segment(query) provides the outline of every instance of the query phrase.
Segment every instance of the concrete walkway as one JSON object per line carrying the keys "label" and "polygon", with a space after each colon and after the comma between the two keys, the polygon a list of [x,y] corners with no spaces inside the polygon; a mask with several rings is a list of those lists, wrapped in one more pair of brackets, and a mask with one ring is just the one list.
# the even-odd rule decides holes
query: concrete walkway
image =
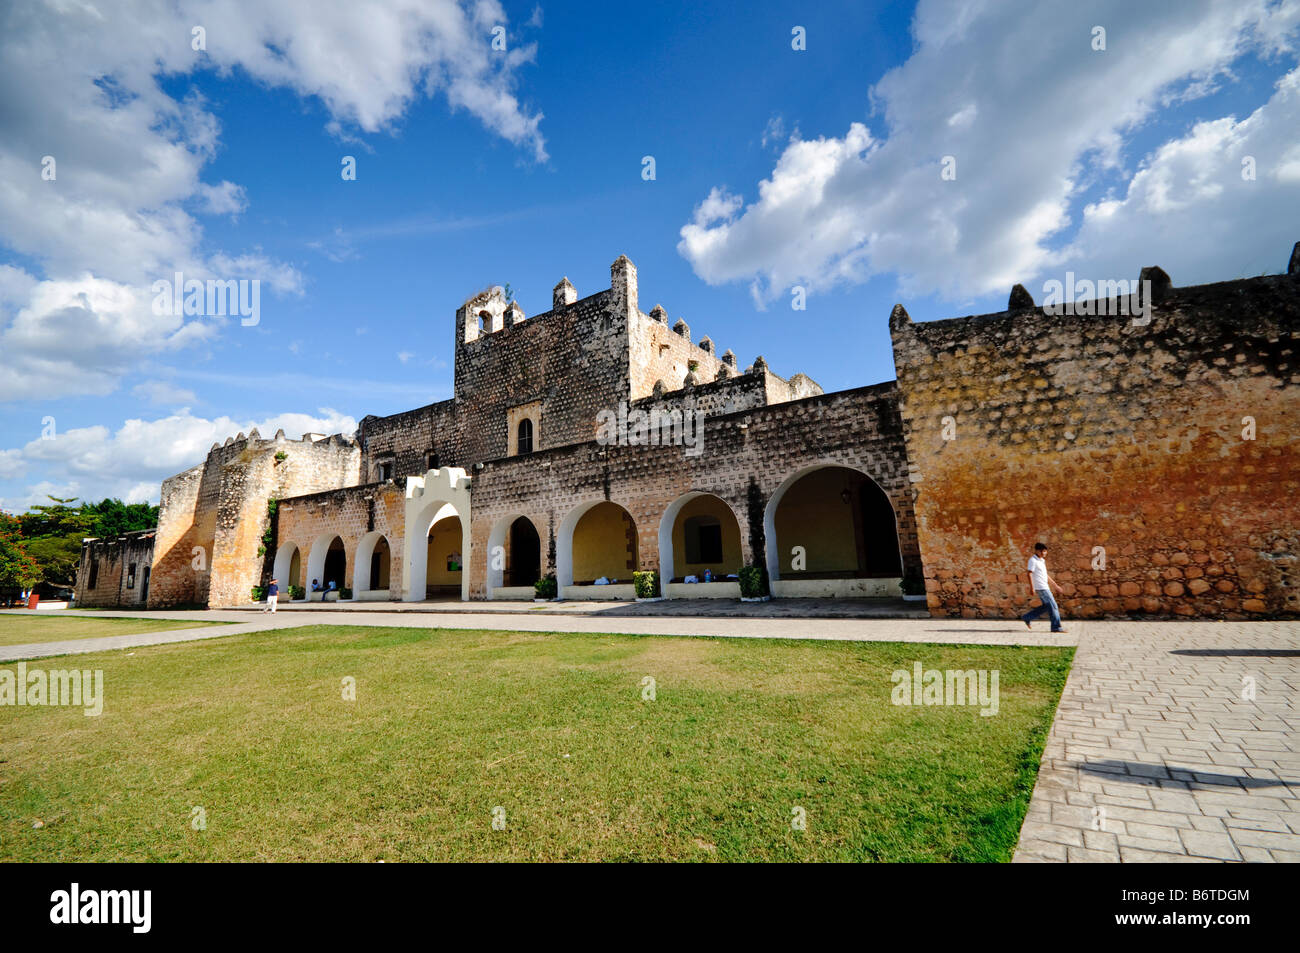
{"label": "concrete walkway", "polygon": [[1084,627],[1071,623],[1083,633],[1048,741],[1015,858],[1017,862],[1052,861],[1107,862],[1300,861],[1300,622],[1093,622]]}
{"label": "concrete walkway", "polygon": [[[146,617],[198,621],[225,621],[237,624],[0,647],[0,662],[223,637],[267,630],[316,625],[350,625],[469,629],[502,629],[539,632],[550,631],[685,636],[923,642],[999,645],[1074,645],[1086,623],[1075,623],[1068,636],[1052,636],[1045,622],[1032,634],[1019,622],[972,620],[815,619],[786,617],[706,617],[606,615],[598,611],[556,613],[426,612],[363,610],[324,611],[277,611],[274,615],[258,609],[150,611]],[[64,610],[60,616],[139,618],[140,612],[109,610],[82,611]],[[26,610],[0,611],[0,615],[31,614]]]}
{"label": "concrete walkway", "polygon": [[[620,618],[670,617],[711,618],[778,618],[929,619],[929,614],[923,603],[894,599],[781,599],[758,603],[743,603],[734,599],[675,599],[643,602],[576,600],[542,602],[524,601],[465,601],[450,599],[415,602],[280,602],[277,612],[382,613],[483,614],[491,615],[512,614],[615,617]],[[249,604],[246,609],[253,610],[256,606]]]}

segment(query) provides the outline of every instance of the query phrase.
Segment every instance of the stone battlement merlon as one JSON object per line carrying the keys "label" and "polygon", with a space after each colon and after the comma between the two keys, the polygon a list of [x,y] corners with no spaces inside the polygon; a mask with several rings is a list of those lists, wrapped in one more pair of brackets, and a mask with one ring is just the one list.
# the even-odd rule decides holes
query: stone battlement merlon
{"label": "stone battlement merlon", "polygon": [[[1062,315],[1048,314],[1045,304],[1036,303],[1022,283],[1012,288],[1007,310],[915,322],[901,303],[895,304],[888,319],[891,332],[896,332],[904,327],[944,329],[972,322],[987,322],[1027,314],[1046,319],[1067,319],[1077,322],[1107,322],[1119,317],[1131,317],[1132,305],[1125,295],[1087,298],[1060,302],[1058,306],[1070,312]],[[1198,285],[1174,286],[1168,274],[1158,266],[1148,266],[1140,270],[1136,286],[1146,279],[1150,281],[1152,303],[1157,311],[1194,304],[1207,298],[1225,298],[1242,291],[1263,295],[1275,291],[1291,293],[1290,279],[1300,279],[1300,242],[1295,242],[1286,271],[1275,274],[1238,278]]]}

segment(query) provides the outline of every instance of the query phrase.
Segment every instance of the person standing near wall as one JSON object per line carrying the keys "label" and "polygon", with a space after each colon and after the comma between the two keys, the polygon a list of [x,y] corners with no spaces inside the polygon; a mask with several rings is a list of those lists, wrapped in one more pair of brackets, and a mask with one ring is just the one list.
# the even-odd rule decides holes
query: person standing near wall
{"label": "person standing near wall", "polygon": [[272,578],[267,589],[267,609],[263,611],[275,612],[277,608],[279,588],[277,579]]}
{"label": "person standing near wall", "polygon": [[1045,612],[1049,613],[1052,633],[1066,633],[1061,624],[1059,609],[1050,589],[1054,586],[1059,593],[1061,588],[1048,574],[1046,562],[1047,545],[1038,541],[1028,562],[1027,571],[1031,590],[1040,599],[1042,604],[1021,617],[1028,629],[1032,629],[1031,622]]}

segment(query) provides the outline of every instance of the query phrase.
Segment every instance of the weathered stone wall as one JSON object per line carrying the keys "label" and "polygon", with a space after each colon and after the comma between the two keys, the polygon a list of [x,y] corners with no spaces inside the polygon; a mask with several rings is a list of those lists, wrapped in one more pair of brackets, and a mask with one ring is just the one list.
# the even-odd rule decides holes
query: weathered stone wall
{"label": "weathered stone wall", "polygon": [[431,455],[436,455],[438,466],[455,466],[462,455],[455,400],[446,400],[413,410],[384,417],[366,416],[359,424],[358,437],[363,453],[360,478],[368,483],[378,480],[378,464],[387,462],[393,464],[392,476],[396,478],[422,474],[428,469]]}
{"label": "weathered stone wall", "polygon": [[507,421],[510,408],[534,402],[541,403],[540,426],[534,445],[544,448],[592,440],[597,411],[614,406],[627,395],[627,317],[613,306],[613,294],[605,291],[467,342],[457,337],[455,353],[455,371],[460,451],[457,464],[463,466],[508,455]]}
{"label": "weathered stone wall", "polygon": [[[201,464],[163,481],[160,497],[160,507],[148,604],[152,607],[196,603],[198,574],[192,567],[194,547],[202,545],[198,540],[200,534],[198,504],[205,466]],[[210,552],[211,539],[208,535],[204,552]]]}
{"label": "weathered stone wall", "polygon": [[[156,530],[147,530],[110,537],[84,540],[75,583],[75,606],[80,607],[144,607],[146,598],[146,571],[152,566],[156,534]],[[93,574],[95,587],[89,586]],[[133,577],[129,570],[133,565],[135,570]]]}
{"label": "weathered stone wall", "polygon": [[[683,494],[693,491],[715,494],[728,504],[739,525],[744,562],[765,563],[764,511],[774,491],[791,475],[819,463],[859,468],[881,486],[894,508],[905,568],[921,569],[894,383],[889,383],[706,418],[702,453],[689,457],[680,446],[602,446],[592,443],[550,450],[527,457],[491,461],[474,474],[471,530],[476,557],[470,567],[471,598],[485,597],[489,536],[497,523],[521,515],[529,517],[541,537],[543,573],[556,571],[555,539],[566,516],[578,506],[608,499],[628,509],[637,527],[639,569],[659,569],[658,532],[666,509]],[[690,398],[690,390],[665,396],[661,404],[668,408]],[[752,386],[744,378],[708,387],[739,386],[741,396]]]}
{"label": "weathered stone wall", "polygon": [[203,465],[165,481],[160,506],[158,538],[148,603],[151,608],[193,602],[217,606],[247,603],[252,585],[258,584],[264,560],[257,552],[270,521],[268,500],[340,486],[356,485],[361,455],[356,443],[339,435],[319,440],[288,441],[281,432],[268,441],[254,431],[212,447]]}
{"label": "weathered stone wall", "polygon": [[[1238,618],[1297,612],[1298,499],[1300,495],[1300,374],[1294,347],[1300,320],[1300,275],[1282,275],[1171,290],[1159,269],[1150,272],[1156,303],[1148,325],[1115,313],[1053,317],[1031,306],[1003,313],[916,324],[898,306],[890,320],[909,466],[917,493],[916,514],[931,611],[939,615],[1005,617],[1024,612],[1031,605],[1024,567],[1036,541],[1049,544],[1049,571],[1068,592],[1061,604],[1066,616],[1192,616]],[[1254,421],[1254,439],[1242,439],[1247,417]]]}
{"label": "weathered stone wall", "polygon": [[[356,576],[358,546],[368,534],[379,532],[388,541],[390,552],[390,600],[400,601],[403,566],[405,479],[325,491],[286,499],[277,505],[274,565],[267,563],[258,584],[267,583],[273,572],[281,577],[282,590],[288,590],[287,570],[293,546],[298,548],[304,578],[295,583],[310,587],[309,566],[314,547],[327,549],[334,536],[340,537],[346,553],[345,586],[355,589],[365,588],[369,579],[361,580]],[[369,573],[369,566],[362,566],[359,571]]]}
{"label": "weathered stone wall", "polygon": [[690,327],[683,322],[670,328],[666,312],[661,308],[654,308],[650,316],[638,311],[631,317],[631,330],[629,341],[630,394],[634,400],[651,394],[657,382],[662,382],[664,389],[671,391],[681,388],[688,373],[693,374],[697,383],[714,382],[722,365],[720,355],[705,350],[690,340]]}
{"label": "weathered stone wall", "polygon": [[647,412],[654,408],[661,414],[675,410],[698,412],[708,417],[760,408],[767,405],[767,394],[766,383],[762,375],[752,373],[713,382],[695,385],[664,393],[661,397],[649,396],[630,402],[629,408],[637,408]]}

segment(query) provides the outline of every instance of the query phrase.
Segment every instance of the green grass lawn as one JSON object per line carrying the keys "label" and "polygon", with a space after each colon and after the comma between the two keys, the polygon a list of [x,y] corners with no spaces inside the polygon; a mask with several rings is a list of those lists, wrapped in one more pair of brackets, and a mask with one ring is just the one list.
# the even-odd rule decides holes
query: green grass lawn
{"label": "green grass lawn", "polygon": [[[104,670],[105,711],[97,719],[72,708],[0,707],[0,860],[344,860],[539,860],[1006,861],[1012,854],[1073,649],[550,634],[323,625],[75,657],[76,666]],[[918,662],[927,668],[1000,670],[1000,712],[983,718],[977,707],[893,706],[890,673]],[[656,679],[656,700],[642,700],[644,676]],[[343,678],[355,678],[356,701],[343,700]],[[792,828],[793,808],[806,811],[806,830]],[[206,813],[206,830],[191,828],[196,806]],[[491,827],[495,807],[505,810],[505,830]]]}
{"label": "green grass lawn", "polygon": [[102,637],[117,635],[155,632],[212,625],[229,624],[224,622],[204,622],[151,618],[122,618],[118,617],[88,618],[62,615],[59,609],[42,613],[18,614],[0,614],[0,646]]}

